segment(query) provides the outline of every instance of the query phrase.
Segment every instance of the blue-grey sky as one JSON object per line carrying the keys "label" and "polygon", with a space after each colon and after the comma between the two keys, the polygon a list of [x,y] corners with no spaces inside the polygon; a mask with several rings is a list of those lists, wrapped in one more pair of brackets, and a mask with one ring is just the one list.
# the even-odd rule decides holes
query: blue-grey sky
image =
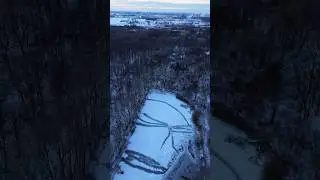
{"label": "blue-grey sky", "polygon": [[210,0],[110,0],[110,10],[128,11],[157,12],[184,12],[209,13],[210,11]]}

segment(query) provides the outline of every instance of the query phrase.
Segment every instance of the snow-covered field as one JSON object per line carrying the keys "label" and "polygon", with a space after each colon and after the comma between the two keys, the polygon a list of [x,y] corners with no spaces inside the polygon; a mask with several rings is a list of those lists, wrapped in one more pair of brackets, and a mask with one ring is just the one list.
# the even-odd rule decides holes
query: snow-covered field
{"label": "snow-covered field", "polygon": [[128,26],[133,25],[141,27],[150,28],[161,28],[173,26],[180,26],[185,25],[201,27],[209,27],[210,25],[209,21],[204,21],[203,18],[209,18],[208,15],[201,15],[203,16],[197,15],[198,16],[191,14],[183,15],[183,16],[179,14],[172,14],[150,13],[141,13],[141,12],[136,14],[132,13],[127,14],[124,12],[116,12],[118,13],[113,13],[111,17],[110,18],[110,25],[113,26]]}
{"label": "snow-covered field", "polygon": [[192,111],[187,104],[177,99],[175,95],[170,93],[153,90],[147,97],[146,101],[140,113],[139,118],[136,123],[136,129],[130,138],[126,149],[119,164],[122,173],[114,173],[113,180],[124,180],[159,179],[170,178],[167,176],[175,176],[177,172],[183,173],[181,175],[187,174],[187,172],[184,173],[181,169],[189,168],[189,170],[194,171],[196,167],[200,165],[198,155],[199,154],[193,145],[195,137],[194,125],[191,121]]}

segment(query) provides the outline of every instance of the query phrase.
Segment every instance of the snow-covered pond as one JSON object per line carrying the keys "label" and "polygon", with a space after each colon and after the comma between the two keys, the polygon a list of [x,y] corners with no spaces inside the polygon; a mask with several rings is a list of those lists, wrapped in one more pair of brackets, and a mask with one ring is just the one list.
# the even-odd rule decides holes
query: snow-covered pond
{"label": "snow-covered pond", "polygon": [[144,105],[136,122],[136,127],[134,132],[130,138],[126,149],[119,164],[121,171],[113,174],[113,180],[141,180],[176,179],[177,174],[185,175],[195,170],[200,164],[198,153],[195,144],[196,131],[191,119],[193,111],[186,103],[176,98],[175,94],[153,90],[147,97]]}

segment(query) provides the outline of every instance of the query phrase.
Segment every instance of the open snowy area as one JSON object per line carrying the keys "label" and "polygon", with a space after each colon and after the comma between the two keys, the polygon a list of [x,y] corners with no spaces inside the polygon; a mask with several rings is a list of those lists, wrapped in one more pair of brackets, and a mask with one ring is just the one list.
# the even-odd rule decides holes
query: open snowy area
{"label": "open snowy area", "polygon": [[111,12],[110,19],[110,25],[113,26],[135,26],[149,28],[163,28],[173,26],[182,26],[189,25],[187,26],[205,27],[209,27],[210,25],[210,16],[207,14],[193,14],[183,13],[185,14],[177,13],[151,13],[141,12],[137,13],[127,12]]}

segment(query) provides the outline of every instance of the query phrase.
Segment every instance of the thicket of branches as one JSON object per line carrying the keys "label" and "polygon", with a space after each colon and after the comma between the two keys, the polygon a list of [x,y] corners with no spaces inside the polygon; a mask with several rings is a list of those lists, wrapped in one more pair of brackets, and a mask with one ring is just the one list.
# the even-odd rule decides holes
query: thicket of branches
{"label": "thicket of branches", "polygon": [[106,2],[97,0],[93,1],[78,0],[74,1],[32,1],[1,1],[0,20],[0,151],[0,179],[8,180],[15,179],[47,179],[54,180],[87,179],[89,175],[89,163],[95,156],[95,152],[101,141],[107,137],[107,99],[108,68],[106,52],[105,20],[106,14]]}
{"label": "thicket of branches", "polygon": [[278,1],[274,0],[264,1],[243,0],[241,1],[223,1],[219,4],[214,4],[213,17],[214,27],[212,56],[215,62],[212,67],[215,71],[211,89],[215,100],[213,106],[213,114],[241,128],[254,138],[263,138],[264,153],[271,160],[266,163],[263,179],[319,179],[319,165],[314,161],[319,153],[318,132],[313,130],[312,124],[319,116],[320,93],[319,44],[319,26],[316,19],[320,16],[317,10],[320,2],[311,0],[303,1],[290,0],[286,1]]}

